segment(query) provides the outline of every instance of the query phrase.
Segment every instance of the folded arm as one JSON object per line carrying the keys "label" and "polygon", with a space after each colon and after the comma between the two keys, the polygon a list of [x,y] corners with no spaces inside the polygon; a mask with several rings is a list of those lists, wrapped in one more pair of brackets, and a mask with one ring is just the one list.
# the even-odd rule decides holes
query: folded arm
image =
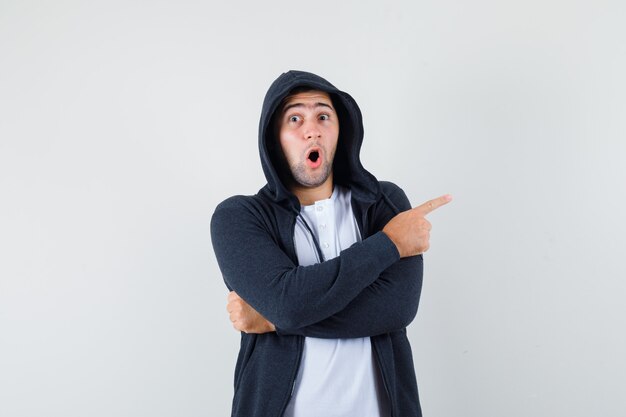
{"label": "folded arm", "polygon": [[402,259],[382,273],[378,279],[367,287],[341,311],[319,322],[300,328],[280,328],[275,330],[280,334],[295,334],[309,337],[326,338],[349,338],[373,336],[399,330],[408,326],[416,316],[420,297],[422,282],[422,255]]}
{"label": "folded arm", "polygon": [[[256,221],[244,220],[244,228],[235,220],[235,228],[223,226],[228,224],[218,206],[212,222],[212,234],[215,251],[227,285],[234,290],[280,334],[298,334],[309,336],[330,338],[371,336],[404,328],[414,319],[418,306],[422,280],[422,253],[428,249],[431,225],[423,216],[452,200],[449,195],[432,200],[412,209],[404,192],[395,186],[394,200],[401,212],[394,216],[384,216],[377,226],[383,230],[343,251],[337,258],[306,267],[296,266],[270,237],[270,233]],[[231,219],[246,219],[246,211],[238,207],[227,212]],[[262,262],[258,265],[248,261],[248,257],[253,252]],[[229,246],[235,252],[234,259],[228,251]],[[403,259],[398,263],[399,254]]]}
{"label": "folded arm", "polygon": [[407,327],[414,318],[418,309],[422,280],[422,256],[403,259],[390,267],[373,283],[367,287],[341,311],[319,322],[300,328],[277,328],[249,305],[233,291],[229,295],[227,309],[235,329],[248,333],[263,333],[275,331],[279,334],[300,335],[321,338],[346,338],[367,337],[399,330]]}
{"label": "folded arm", "polygon": [[278,328],[299,329],[319,322],[341,311],[367,287],[379,278],[381,273],[399,259],[399,253],[394,243],[384,233],[379,232],[341,252],[340,256],[324,262],[308,266],[297,266],[278,245],[272,235],[251,207],[237,199],[228,199],[217,208],[211,221],[211,232],[213,245],[219,265],[228,288],[237,292],[250,306]]}

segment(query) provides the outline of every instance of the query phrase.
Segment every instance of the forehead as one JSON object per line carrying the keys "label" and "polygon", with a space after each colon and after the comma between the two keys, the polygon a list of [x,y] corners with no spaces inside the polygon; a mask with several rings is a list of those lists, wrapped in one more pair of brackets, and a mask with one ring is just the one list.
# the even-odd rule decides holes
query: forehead
{"label": "forehead", "polygon": [[282,107],[283,111],[289,107],[300,104],[307,106],[314,106],[319,103],[326,104],[332,108],[332,101],[329,94],[325,92],[316,90],[312,90],[310,91],[300,92],[287,96],[284,101]]}

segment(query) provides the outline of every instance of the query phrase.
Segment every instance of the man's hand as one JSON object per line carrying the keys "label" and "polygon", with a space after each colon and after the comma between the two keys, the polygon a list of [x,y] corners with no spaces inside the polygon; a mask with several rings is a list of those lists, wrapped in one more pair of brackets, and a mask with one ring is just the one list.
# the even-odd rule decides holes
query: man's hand
{"label": "man's hand", "polygon": [[391,219],[383,229],[383,231],[392,241],[396,246],[401,257],[405,257],[417,255],[423,253],[428,250],[430,246],[429,242],[430,236],[431,225],[429,221],[425,219],[425,216],[434,210],[450,202],[452,198],[450,195],[444,195],[404,212],[400,213]]}
{"label": "man's hand", "polygon": [[261,334],[275,331],[275,326],[266,319],[246,302],[235,292],[231,291],[228,296],[227,310],[230,316],[230,319],[235,329],[247,333]]}

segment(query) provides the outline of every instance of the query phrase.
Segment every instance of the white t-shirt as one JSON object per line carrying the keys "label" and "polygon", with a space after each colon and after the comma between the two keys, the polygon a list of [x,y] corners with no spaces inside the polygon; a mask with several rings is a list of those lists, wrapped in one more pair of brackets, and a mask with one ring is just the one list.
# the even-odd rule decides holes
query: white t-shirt
{"label": "white t-shirt", "polygon": [[[284,417],[386,417],[390,415],[388,400],[372,350],[370,338],[326,339],[305,337],[304,349],[292,396],[285,411]],[[351,207],[351,191],[335,185],[331,198],[319,201],[312,205],[302,207],[301,213],[318,240],[323,255],[326,260],[336,257],[342,250],[361,240],[358,226]],[[320,262],[313,240],[302,219],[298,217],[294,233],[295,243],[299,264],[305,266]]]}

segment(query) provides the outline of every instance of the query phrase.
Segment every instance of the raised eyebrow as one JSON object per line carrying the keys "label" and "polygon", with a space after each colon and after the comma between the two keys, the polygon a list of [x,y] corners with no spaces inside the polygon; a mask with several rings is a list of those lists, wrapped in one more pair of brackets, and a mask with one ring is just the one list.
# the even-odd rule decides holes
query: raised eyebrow
{"label": "raised eyebrow", "polygon": [[[306,106],[302,103],[296,103],[285,106],[282,112],[283,114],[287,112],[289,110],[296,107],[304,107]],[[317,102],[313,107],[315,108],[320,107],[324,107],[334,111],[334,108],[330,105],[326,103],[321,102]]]}

